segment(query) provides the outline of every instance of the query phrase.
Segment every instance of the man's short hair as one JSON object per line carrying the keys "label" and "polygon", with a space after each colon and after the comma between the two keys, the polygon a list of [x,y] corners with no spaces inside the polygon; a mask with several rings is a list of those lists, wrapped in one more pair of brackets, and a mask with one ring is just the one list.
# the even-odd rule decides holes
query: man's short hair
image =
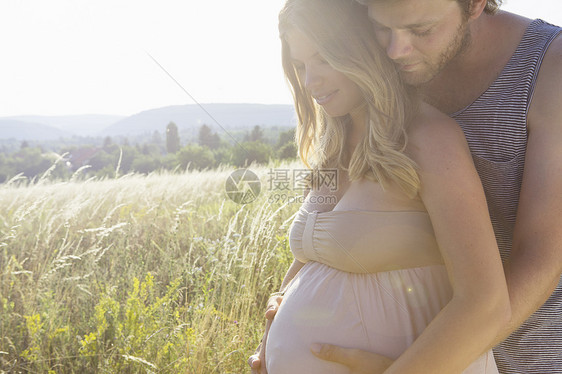
{"label": "man's short hair", "polygon": [[[504,0],[488,0],[484,11],[488,14],[495,14],[499,9],[503,1]],[[456,0],[459,4],[464,12],[465,16],[469,16],[471,12],[472,2],[474,0]],[[364,5],[368,5],[376,1],[389,1],[387,0],[356,0],[360,3]]]}
{"label": "man's short hair", "polygon": [[[487,2],[486,6],[484,10],[487,14],[495,14],[499,9],[503,1],[504,0],[487,0]],[[456,0],[461,6],[466,15],[470,15],[471,11],[472,3],[473,0]]]}

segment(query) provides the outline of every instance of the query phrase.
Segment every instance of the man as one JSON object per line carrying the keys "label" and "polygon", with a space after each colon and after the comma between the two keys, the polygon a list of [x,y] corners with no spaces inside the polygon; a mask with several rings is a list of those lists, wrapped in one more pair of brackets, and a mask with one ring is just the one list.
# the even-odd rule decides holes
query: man
{"label": "man", "polygon": [[[500,373],[562,373],[562,227],[559,223],[562,205],[562,39],[560,28],[497,10],[501,0],[357,0],[367,5],[380,43],[385,47],[388,55],[396,63],[402,77],[407,83],[419,87],[426,101],[457,120],[464,130],[485,189],[491,216],[505,268],[512,308],[512,318],[502,335],[497,337],[494,352]],[[327,345],[312,347],[319,357],[345,364],[355,373],[370,373],[376,365],[388,365],[392,362],[374,354]],[[254,355],[248,362],[255,368],[260,366]],[[270,319],[275,311],[274,304],[267,313]]]}

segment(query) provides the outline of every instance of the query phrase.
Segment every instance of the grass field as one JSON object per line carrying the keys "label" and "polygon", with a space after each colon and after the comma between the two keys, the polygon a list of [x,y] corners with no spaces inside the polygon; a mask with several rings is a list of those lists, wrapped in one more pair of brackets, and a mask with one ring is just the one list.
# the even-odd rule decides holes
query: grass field
{"label": "grass field", "polygon": [[[15,181],[0,188],[0,372],[47,373],[248,373],[246,361],[261,339],[265,305],[270,293],[278,290],[283,275],[292,260],[287,239],[288,226],[299,205],[271,197],[276,193],[267,187],[268,173],[272,167],[252,168],[262,181],[262,191],[255,202],[243,205],[231,201],[225,193],[225,182],[232,170],[227,169],[179,174],[126,175],[112,180],[91,180],[60,183],[44,179],[32,184]],[[296,165],[282,165],[275,168],[289,169]]]}

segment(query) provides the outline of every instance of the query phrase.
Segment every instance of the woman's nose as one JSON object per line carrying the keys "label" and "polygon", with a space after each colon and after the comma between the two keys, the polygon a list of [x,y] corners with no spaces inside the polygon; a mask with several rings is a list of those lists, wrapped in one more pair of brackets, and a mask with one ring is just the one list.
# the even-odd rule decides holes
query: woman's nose
{"label": "woman's nose", "polygon": [[321,75],[314,69],[306,69],[305,75],[305,79],[304,83],[306,88],[309,89],[316,87],[321,81]]}

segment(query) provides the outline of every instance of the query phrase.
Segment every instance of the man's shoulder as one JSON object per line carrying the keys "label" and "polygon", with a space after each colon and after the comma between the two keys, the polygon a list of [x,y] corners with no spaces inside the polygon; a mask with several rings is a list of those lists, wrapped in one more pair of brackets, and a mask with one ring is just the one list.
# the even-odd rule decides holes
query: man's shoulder
{"label": "man's shoulder", "polygon": [[490,41],[496,41],[497,38],[505,39],[509,39],[510,43],[514,43],[518,44],[529,27],[534,20],[517,14],[504,11],[501,11],[494,15],[486,15],[482,23],[483,27],[488,31],[486,35],[494,34]]}
{"label": "man's shoulder", "polygon": [[[547,48],[544,60],[547,64],[551,61],[555,61],[559,64],[562,51],[562,26],[558,25],[550,24],[548,21],[542,20],[544,22],[540,31],[543,35],[543,37],[550,41],[546,46]],[[554,39],[549,39],[552,37]]]}
{"label": "man's shoulder", "polygon": [[562,120],[562,107],[559,106],[562,101],[562,32],[558,34],[549,46],[546,52],[538,74],[535,90],[529,112],[528,124],[531,131],[534,127],[544,125],[549,126]]}
{"label": "man's shoulder", "polygon": [[545,62],[548,65],[552,64],[554,69],[555,67],[562,68],[560,63],[562,56],[562,28],[559,27],[559,30],[557,35],[552,42],[549,47],[545,55],[543,66]]}
{"label": "man's shoulder", "polygon": [[544,58],[540,67],[537,83],[537,89],[544,85],[550,86],[553,81],[557,82],[556,87],[561,87],[558,83],[562,82],[562,30],[559,31],[548,47],[545,53]]}

